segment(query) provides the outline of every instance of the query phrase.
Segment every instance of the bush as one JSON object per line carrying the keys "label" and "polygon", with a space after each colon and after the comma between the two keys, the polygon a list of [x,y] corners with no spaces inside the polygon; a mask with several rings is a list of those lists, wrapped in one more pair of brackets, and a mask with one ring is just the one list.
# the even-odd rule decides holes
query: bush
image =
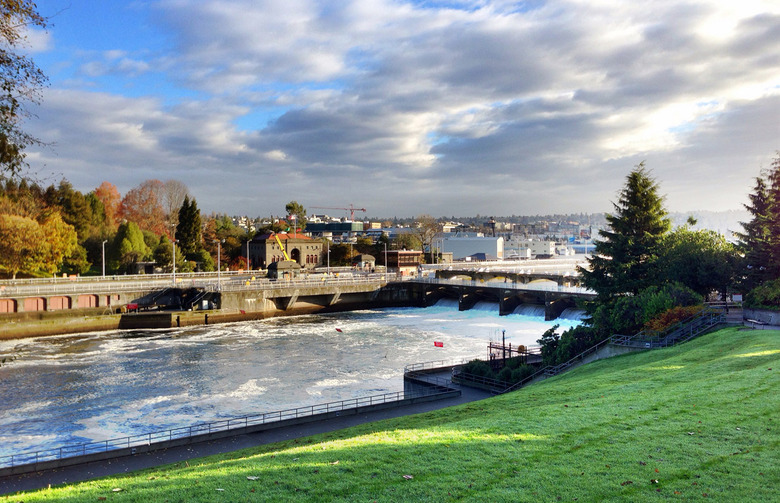
{"label": "bush", "polygon": [[510,367],[506,366],[505,367],[501,369],[497,376],[498,381],[511,382],[512,380],[512,375],[513,371]]}
{"label": "bush", "polygon": [[701,304],[696,306],[676,306],[664,312],[645,323],[644,329],[659,332],[663,332],[674,325],[695,315],[702,311],[703,307]]}
{"label": "bush", "polygon": [[529,365],[521,365],[513,370],[511,374],[511,382],[516,383],[521,381],[534,374],[536,370],[533,366]]}
{"label": "bush", "polygon": [[482,377],[495,378],[495,374],[490,366],[487,362],[480,360],[475,359],[467,363],[462,369],[464,373]]}
{"label": "bush", "polygon": [[746,295],[742,306],[753,309],[759,309],[780,310],[780,279],[769,281],[764,283],[750,291]]}

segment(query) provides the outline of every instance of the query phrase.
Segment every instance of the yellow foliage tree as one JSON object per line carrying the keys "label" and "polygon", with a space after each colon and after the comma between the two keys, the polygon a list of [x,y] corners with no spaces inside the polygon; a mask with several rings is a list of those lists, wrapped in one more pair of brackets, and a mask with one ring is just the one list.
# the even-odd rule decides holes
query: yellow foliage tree
{"label": "yellow foliage tree", "polygon": [[0,215],[0,269],[5,270],[15,279],[19,272],[34,273],[40,271],[55,273],[61,265],[64,258],[72,253],[77,248],[77,237],[74,228],[64,222],[58,213],[51,212],[43,215],[40,222],[30,218],[21,216],[4,214]]}
{"label": "yellow foliage tree", "polygon": [[14,279],[19,272],[30,272],[37,269],[38,257],[40,253],[43,234],[38,222],[30,218],[16,215],[0,214],[0,268],[11,274]]}

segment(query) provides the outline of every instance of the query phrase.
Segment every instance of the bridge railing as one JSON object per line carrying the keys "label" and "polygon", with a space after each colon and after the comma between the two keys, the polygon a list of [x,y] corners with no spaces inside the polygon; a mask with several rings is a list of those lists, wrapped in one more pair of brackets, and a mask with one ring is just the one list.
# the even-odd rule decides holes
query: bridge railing
{"label": "bridge railing", "polygon": [[101,281],[47,281],[14,286],[0,285],[0,298],[18,297],[36,295],[45,295],[49,296],[108,293],[134,291],[150,291],[174,286],[180,288],[201,288],[211,291],[238,291],[250,289],[265,289],[269,290],[296,287],[311,287],[323,285],[373,284],[396,280],[396,276],[379,273],[368,274],[336,275],[313,274],[307,277],[291,279],[271,279],[259,277],[252,278],[250,273],[232,275],[226,278],[214,276],[177,276],[175,285],[172,281],[172,275],[148,275],[142,280],[132,276],[125,277],[121,276],[103,278]]}
{"label": "bridge railing", "polygon": [[417,278],[410,278],[406,281],[428,284],[492,288],[500,288],[512,290],[520,290],[543,291],[557,292],[588,295],[596,295],[592,290],[582,287],[572,287],[553,284],[525,283],[494,281],[487,281],[452,279],[444,279],[425,277],[419,277]]}

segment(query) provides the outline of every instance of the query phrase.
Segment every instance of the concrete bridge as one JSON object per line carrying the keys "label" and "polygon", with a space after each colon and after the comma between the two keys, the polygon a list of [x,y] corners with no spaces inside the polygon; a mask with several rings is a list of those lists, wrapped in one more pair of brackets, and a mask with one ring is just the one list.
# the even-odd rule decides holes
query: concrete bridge
{"label": "concrete bridge", "polygon": [[67,280],[6,283],[0,287],[0,319],[5,337],[20,337],[130,328],[159,328],[260,319],[275,316],[355,310],[380,307],[429,306],[444,298],[457,299],[459,308],[466,311],[482,300],[499,303],[501,315],[511,314],[519,304],[543,305],[547,319],[555,319],[567,308],[576,307],[576,299],[592,297],[592,293],[579,287],[562,285],[552,281],[513,282],[508,280],[404,278],[381,274],[343,274],[339,276],[320,274],[289,280],[270,280],[245,273],[226,277],[196,276],[179,277],[172,283],[171,277]]}
{"label": "concrete bridge", "polygon": [[557,319],[566,308],[576,308],[577,299],[590,299],[596,296],[594,292],[578,286],[564,286],[548,281],[523,283],[519,282],[458,279],[419,278],[408,281],[417,285],[420,290],[419,295],[422,299],[422,304],[426,306],[432,305],[444,298],[457,299],[460,311],[471,309],[477,302],[484,301],[497,302],[499,306],[499,315],[510,315],[519,305],[528,304],[544,306],[546,320]]}
{"label": "concrete bridge", "polygon": [[562,264],[550,264],[542,263],[528,264],[524,266],[501,264],[492,264],[476,267],[455,266],[436,270],[436,278],[443,279],[469,280],[483,282],[499,282],[527,284],[541,282],[551,282],[563,287],[576,287],[581,286],[581,277],[577,271],[578,262],[566,262]]}

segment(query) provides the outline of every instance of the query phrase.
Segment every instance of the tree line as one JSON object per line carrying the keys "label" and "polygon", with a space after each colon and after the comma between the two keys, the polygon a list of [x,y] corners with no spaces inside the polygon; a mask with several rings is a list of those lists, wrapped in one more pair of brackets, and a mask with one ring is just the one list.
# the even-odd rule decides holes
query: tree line
{"label": "tree line", "polygon": [[563,363],[591,346],[615,334],[632,335],[641,330],[660,332],[700,311],[705,300],[726,300],[732,293],[743,293],[746,307],[780,309],[780,153],[769,168],[758,176],[746,207],[752,219],[744,224],[737,243],[727,242],[723,236],[708,230],[691,230],[696,221],[690,218],[687,225],[672,229],[658,183],[642,162],[629,173],[613,207],[613,212],[606,215],[607,227],[601,230],[587,266],[580,269],[583,285],[597,293],[596,299],[583,305],[587,314],[586,322],[559,335],[555,326],[539,339],[546,364]]}

